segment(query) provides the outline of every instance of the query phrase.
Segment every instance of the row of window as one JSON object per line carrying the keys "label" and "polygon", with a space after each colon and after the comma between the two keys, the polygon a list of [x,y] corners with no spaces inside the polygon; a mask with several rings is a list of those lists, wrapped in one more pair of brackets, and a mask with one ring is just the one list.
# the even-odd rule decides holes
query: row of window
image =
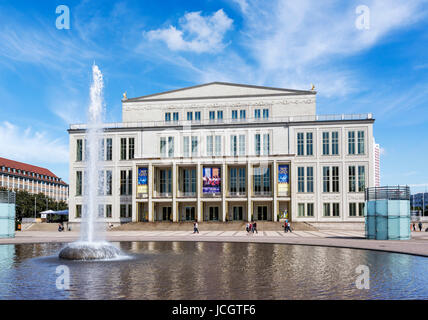
{"label": "row of window", "polygon": [[[269,109],[254,109],[254,119],[269,119]],[[232,116],[232,120],[242,120],[246,119],[246,109],[240,109],[238,110],[232,110],[231,114]],[[223,119],[223,111],[219,110],[215,111],[209,111],[209,120],[212,121],[216,120],[221,122]],[[191,121],[201,121],[201,111],[188,111],[186,120]],[[165,112],[165,122],[179,121],[179,112]]]}
{"label": "row of window", "polygon": [[[331,203],[323,203],[323,217],[340,217],[340,203],[336,202]],[[356,203],[349,203],[348,212],[348,216],[353,217],[364,217],[364,212],[365,202],[360,202]],[[298,203],[298,217],[314,217],[314,203]]]}
{"label": "row of window", "polygon": [[[348,192],[365,192],[365,166],[348,166]],[[323,181],[323,193],[330,192],[336,193],[340,192],[339,173],[339,166],[322,166]],[[301,193],[314,193],[314,167],[309,166],[307,167],[297,167],[298,179],[298,192]],[[358,176],[356,175],[358,170]]]}
{"label": "row of window", "polygon": [[54,177],[33,172],[4,166],[2,166],[2,171],[5,172],[12,173],[21,174],[25,176],[32,177],[36,178],[43,179],[56,182],[60,182],[61,180],[60,178]]}
{"label": "row of window", "polygon": [[[242,156],[246,155],[246,135],[230,135],[230,155],[237,156]],[[197,157],[199,154],[199,138],[196,136],[183,136],[183,157]],[[222,136],[217,135],[206,136],[206,156],[222,156]],[[270,134],[255,134],[254,147],[255,155],[270,155]],[[161,157],[175,157],[175,152],[174,137],[160,137],[160,153]]]}
{"label": "row of window", "polygon": [[[98,218],[112,218],[112,205],[110,204],[99,204],[98,207]],[[123,218],[128,218],[132,217],[132,204],[120,204],[120,217]],[[77,203],[76,208],[76,218],[81,218],[82,216],[82,205]]]}
{"label": "row of window", "polygon": [[[353,155],[357,154],[360,155],[365,154],[365,131],[348,131],[348,155]],[[322,155],[339,155],[339,131],[332,131],[330,132],[322,132]],[[302,156],[314,156],[313,145],[314,144],[313,137],[313,132],[297,132],[297,155]]]}
{"label": "row of window", "polygon": [[[112,138],[101,138],[98,143],[98,160],[103,161],[112,161],[113,157],[113,142]],[[129,160],[134,159],[135,153],[135,138],[120,138],[120,160]],[[83,161],[83,143],[85,146],[85,152],[87,155],[88,147],[88,143],[86,139],[76,139],[76,161]]]}

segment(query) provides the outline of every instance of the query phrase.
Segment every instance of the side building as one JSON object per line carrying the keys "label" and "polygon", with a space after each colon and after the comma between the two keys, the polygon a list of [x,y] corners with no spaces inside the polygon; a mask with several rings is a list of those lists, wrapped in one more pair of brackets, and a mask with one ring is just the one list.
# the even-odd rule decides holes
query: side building
{"label": "side building", "polygon": [[[374,120],[371,114],[343,115],[316,115],[316,92],[311,90],[297,90],[215,82],[176,90],[129,99],[125,97],[122,101],[122,122],[105,124],[101,159],[105,170],[99,173],[104,183],[99,193],[101,204],[98,210],[99,217],[110,223],[116,224],[134,221],[242,221],[260,220],[276,221],[287,216],[291,221],[326,222],[364,222],[364,188],[374,185],[373,126]],[[85,125],[70,125],[70,222],[81,222],[85,189]]]}
{"label": "side building", "polygon": [[43,193],[50,198],[56,201],[68,201],[68,194],[69,186],[62,179],[58,177],[48,169],[36,166],[3,158],[0,157],[0,187],[4,187],[11,190],[17,190],[26,191],[32,194]]}

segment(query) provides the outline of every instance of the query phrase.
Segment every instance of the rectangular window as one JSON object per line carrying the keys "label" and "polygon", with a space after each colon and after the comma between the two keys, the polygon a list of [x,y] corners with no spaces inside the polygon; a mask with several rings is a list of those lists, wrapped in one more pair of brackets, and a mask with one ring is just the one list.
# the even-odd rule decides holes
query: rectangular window
{"label": "rectangular window", "polygon": [[166,139],[165,137],[161,137],[160,140],[160,153],[161,157],[166,157]]}
{"label": "rectangular window", "polygon": [[215,120],[215,111],[209,111],[209,118],[211,121]]}
{"label": "rectangular window", "polygon": [[314,215],[314,204],[312,203],[307,203],[307,216],[309,217],[313,217]]}
{"label": "rectangular window", "polygon": [[133,138],[129,138],[128,157],[130,159],[134,159],[135,149],[135,139]]}
{"label": "rectangular window", "polygon": [[232,110],[232,120],[234,120],[238,119],[238,111],[236,110]]}
{"label": "rectangular window", "polygon": [[83,149],[83,140],[81,139],[77,139],[76,144],[76,161],[82,161],[83,159],[82,153]]}
{"label": "rectangular window", "polygon": [[260,119],[261,115],[261,110],[259,109],[255,109],[254,112],[254,118],[256,119]]}
{"label": "rectangular window", "polygon": [[332,192],[339,192],[339,168],[338,166],[334,166],[333,168],[332,166]]}
{"label": "rectangular window", "polygon": [[353,131],[349,131],[348,134],[348,154],[352,155],[355,154],[355,132]]}
{"label": "rectangular window", "polygon": [[121,138],[121,158],[119,159],[124,160],[126,160],[126,155],[127,143],[126,138]]}
{"label": "rectangular window", "polygon": [[358,131],[358,154],[364,154],[365,152],[365,144],[364,131]]}
{"label": "rectangular window", "polygon": [[126,189],[127,181],[126,172],[125,170],[121,170],[120,173],[120,195],[125,195],[126,193]]}
{"label": "rectangular window", "polygon": [[263,137],[263,154],[265,155],[269,155],[270,153],[270,135],[268,134],[264,134]]}
{"label": "rectangular window", "polygon": [[[174,137],[168,137],[168,157],[174,157]],[[193,137],[192,138],[193,140]]]}
{"label": "rectangular window", "polygon": [[187,195],[193,195],[196,191],[196,170],[194,169],[183,169],[183,192]]}
{"label": "rectangular window", "polygon": [[76,171],[76,196],[81,196],[82,194],[82,171]]}
{"label": "rectangular window", "polygon": [[161,170],[160,171],[160,193],[165,195],[166,194],[170,194],[172,189],[172,170],[170,169],[163,169]]}
{"label": "rectangular window", "polygon": [[302,133],[298,133],[297,136],[297,147],[298,155],[304,155],[304,134]]}
{"label": "rectangular window", "polygon": [[198,137],[194,136],[192,136],[191,139],[191,143],[192,157],[197,157],[198,155]]}
{"label": "rectangular window", "polygon": [[185,157],[189,157],[190,155],[189,138],[190,137],[187,136],[183,137],[183,156]]}
{"label": "rectangular window", "polygon": [[217,111],[217,119],[218,121],[222,121],[223,119],[223,111],[219,110],[221,111]]}
{"label": "rectangular window", "polygon": [[120,204],[120,217],[122,218],[126,218],[126,204]]}
{"label": "rectangular window", "polygon": [[106,173],[106,195],[112,195],[112,172],[111,170],[107,170]]}
{"label": "rectangular window", "polygon": [[329,132],[323,132],[322,136],[323,138],[323,155],[329,155]]}
{"label": "rectangular window", "polygon": [[305,204],[303,203],[299,203],[298,206],[298,216],[301,217],[305,216]]}
{"label": "rectangular window", "polygon": [[313,134],[312,132],[308,132],[307,134],[306,132],[306,155],[310,156],[313,155]]}
{"label": "rectangular window", "polygon": [[256,134],[255,137],[255,153],[256,155],[260,155],[261,149],[260,151],[261,145],[261,136],[260,134]]}
{"label": "rectangular window", "polygon": [[193,112],[187,112],[187,119],[188,121],[192,121],[193,119]]}
{"label": "rectangular window", "polygon": [[338,133],[339,132],[336,131],[332,132],[332,155],[337,155],[339,154],[338,149],[339,149],[338,138]]}
{"label": "rectangular window", "polygon": [[98,207],[98,217],[100,218],[104,217],[104,206],[103,204],[99,204]]}
{"label": "rectangular window", "polygon": [[356,203],[349,203],[349,216],[356,216]]}
{"label": "rectangular window", "polygon": [[338,203],[333,203],[332,209],[333,209],[332,215],[335,217],[339,217],[340,215],[340,204]]}
{"label": "rectangular window", "polygon": [[81,218],[82,216],[82,205],[78,204],[77,206],[76,204],[76,218]]}
{"label": "rectangular window", "polygon": [[237,154],[237,136],[235,135],[231,135],[233,136],[230,136],[231,155],[234,156],[238,155]]}
{"label": "rectangular window", "polygon": [[307,188],[306,192],[312,193],[313,191],[314,193],[313,182],[313,167],[307,167],[307,175],[306,180],[307,178]]}
{"label": "rectangular window", "polygon": [[111,138],[107,138],[106,141],[106,159],[107,161],[111,161],[112,159],[112,140]]}
{"label": "rectangular window", "polygon": [[206,137],[207,141],[207,145],[206,143],[207,150],[207,154],[208,156],[212,156],[213,154],[213,136],[208,136]]}
{"label": "rectangular window", "polygon": [[239,154],[240,156],[244,156],[245,154],[245,135],[239,135]]}
{"label": "rectangular window", "polygon": [[246,118],[246,110],[240,110],[240,119],[242,120]]}
{"label": "rectangular window", "polygon": [[268,119],[269,117],[269,109],[263,109],[263,119]]}
{"label": "rectangular window", "polygon": [[359,204],[359,209],[358,214],[361,218],[362,217],[364,216],[365,204],[364,202],[360,203]]}
{"label": "rectangular window", "polygon": [[173,121],[175,122],[179,121],[179,113],[178,112],[174,112],[173,115]]}
{"label": "rectangular window", "polygon": [[304,192],[304,167],[298,167],[298,192]]}
{"label": "rectangular window", "polygon": [[106,218],[112,218],[112,206],[111,204],[107,204],[106,206],[105,215],[106,213]]}
{"label": "rectangular window", "polygon": [[220,156],[221,154],[221,143],[222,137],[220,136],[215,136],[215,154],[216,156]]}
{"label": "rectangular window", "polygon": [[330,216],[330,203],[324,203],[323,206],[323,215],[326,216]]}
{"label": "rectangular window", "polygon": [[323,167],[323,192],[330,192],[330,167]]}
{"label": "rectangular window", "polygon": [[165,112],[165,122],[169,122],[171,119],[171,113],[167,112],[166,114]]}
{"label": "rectangular window", "polygon": [[129,170],[128,173],[128,195],[132,195],[132,170]]}
{"label": "rectangular window", "polygon": [[201,112],[200,111],[196,111],[195,114],[195,121],[200,121],[201,119]]}
{"label": "rectangular window", "polygon": [[231,168],[230,171],[230,178],[229,189],[231,193],[237,193],[237,185],[238,185],[237,170],[239,169],[235,168]]}
{"label": "rectangular window", "polygon": [[356,177],[355,166],[349,166],[348,170],[349,182],[349,192],[356,192]]}
{"label": "rectangular window", "polygon": [[365,190],[365,167],[363,166],[358,166],[358,192],[364,192]]}

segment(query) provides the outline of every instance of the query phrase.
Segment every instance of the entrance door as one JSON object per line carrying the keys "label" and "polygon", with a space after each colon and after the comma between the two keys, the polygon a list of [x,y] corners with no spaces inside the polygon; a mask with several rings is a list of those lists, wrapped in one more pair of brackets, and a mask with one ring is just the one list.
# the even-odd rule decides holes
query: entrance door
{"label": "entrance door", "polygon": [[166,221],[172,221],[172,207],[163,207],[162,210],[162,215],[163,219],[161,220]]}
{"label": "entrance door", "polygon": [[195,207],[186,207],[184,208],[185,212],[185,216],[184,214],[185,221],[191,221],[195,220]]}
{"label": "entrance door", "polygon": [[267,206],[258,206],[257,209],[257,219],[260,220],[267,220],[267,208],[268,210]]}
{"label": "entrance door", "polygon": [[239,220],[243,220],[243,207],[241,206],[234,206],[233,209],[233,219],[234,221]]}
{"label": "entrance door", "polygon": [[218,221],[219,219],[219,207],[209,207],[209,220],[212,221]]}

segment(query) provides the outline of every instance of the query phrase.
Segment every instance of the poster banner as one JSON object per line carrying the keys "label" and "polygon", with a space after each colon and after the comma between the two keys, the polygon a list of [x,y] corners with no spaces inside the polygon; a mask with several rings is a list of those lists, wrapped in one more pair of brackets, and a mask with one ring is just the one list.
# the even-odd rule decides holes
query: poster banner
{"label": "poster banner", "polygon": [[289,192],[289,165],[278,165],[278,193],[283,193],[288,194]]}
{"label": "poster banner", "polygon": [[140,167],[139,169],[138,167],[138,174],[137,189],[137,193],[147,193],[148,191],[148,168],[144,167]]}
{"label": "poster banner", "polygon": [[210,168],[212,167],[208,168],[203,168],[203,193],[221,193],[221,181],[220,168],[216,167]]}

